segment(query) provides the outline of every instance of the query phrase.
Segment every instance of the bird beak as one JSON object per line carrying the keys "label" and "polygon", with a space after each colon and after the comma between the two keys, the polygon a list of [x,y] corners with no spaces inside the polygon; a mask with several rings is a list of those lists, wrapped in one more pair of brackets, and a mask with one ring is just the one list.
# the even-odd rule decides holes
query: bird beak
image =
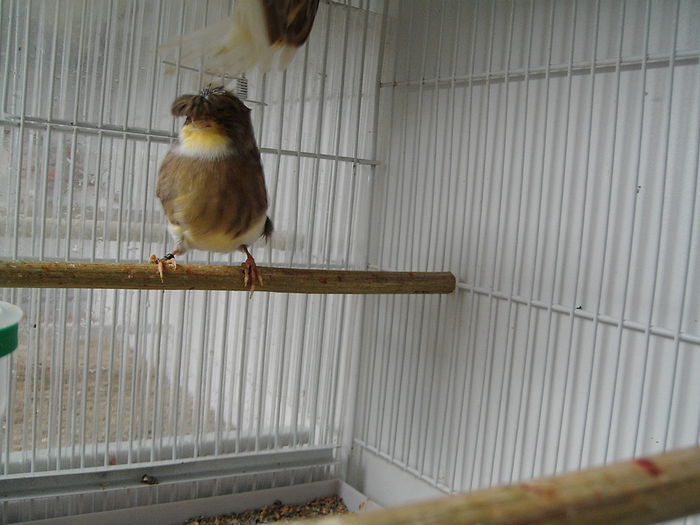
{"label": "bird beak", "polygon": [[209,121],[205,120],[194,120],[190,122],[191,126],[195,128],[200,129],[211,127],[211,123]]}

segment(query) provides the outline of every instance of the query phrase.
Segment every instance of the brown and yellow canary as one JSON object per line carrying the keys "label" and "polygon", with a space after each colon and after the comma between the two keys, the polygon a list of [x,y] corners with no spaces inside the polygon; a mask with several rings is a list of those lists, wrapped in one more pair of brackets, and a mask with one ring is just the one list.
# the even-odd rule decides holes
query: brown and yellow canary
{"label": "brown and yellow canary", "polygon": [[234,95],[221,87],[207,87],[195,95],[182,95],[173,102],[171,109],[173,115],[186,117],[177,141],[166,155],[160,168],[156,191],[164,209],[175,248],[161,259],[152,256],[151,260],[158,263],[162,279],[163,264],[193,248],[216,252],[229,252],[239,249],[248,256],[244,264],[245,282],[252,292],[256,283],[262,284],[262,278],[248,247],[262,236],[268,238],[274,226],[267,215],[268,200],[260,154],[255,139],[249,109]]}
{"label": "brown and yellow canary", "polygon": [[179,48],[179,64],[199,68],[201,59],[205,71],[236,76],[247,72],[257,65],[262,72],[267,72],[274,66],[280,70],[284,70],[297,51],[306,41],[311,31],[318,8],[319,0],[239,0],[231,17],[218,23],[184,35],[161,46],[161,52]]}

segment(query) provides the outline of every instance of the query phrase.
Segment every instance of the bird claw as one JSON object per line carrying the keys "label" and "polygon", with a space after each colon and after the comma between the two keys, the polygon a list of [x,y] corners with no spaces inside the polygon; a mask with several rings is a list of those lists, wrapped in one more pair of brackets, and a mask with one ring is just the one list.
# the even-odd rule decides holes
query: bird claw
{"label": "bird claw", "polygon": [[[172,267],[173,271],[177,268],[177,264],[175,258],[171,253],[162,258],[158,258],[154,253],[149,258],[149,263],[157,265],[157,270],[160,277],[161,282],[164,282],[164,268],[166,264]],[[170,257],[167,256],[170,255]]]}
{"label": "bird claw", "polygon": [[264,284],[261,272],[259,270],[252,256],[248,252],[248,258],[242,264],[244,276],[244,287],[249,289],[249,297],[251,299],[257,283],[261,286]]}

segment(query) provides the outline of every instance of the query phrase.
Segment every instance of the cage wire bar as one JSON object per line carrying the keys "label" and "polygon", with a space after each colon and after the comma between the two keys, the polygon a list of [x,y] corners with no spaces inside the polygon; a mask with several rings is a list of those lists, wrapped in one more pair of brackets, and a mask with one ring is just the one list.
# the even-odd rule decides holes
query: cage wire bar
{"label": "cage wire bar", "polygon": [[372,237],[370,267],[380,269],[450,269],[458,278],[456,295],[441,297],[375,297],[367,298],[354,436],[355,451],[348,480],[384,504],[473,490],[700,443],[700,356],[698,228],[698,146],[700,142],[700,4],[690,1],[442,1],[390,1],[386,51],[382,68],[378,157],[381,172],[375,192],[377,236]]}
{"label": "cage wire bar", "polygon": [[[25,312],[18,351],[9,359],[15,372],[11,384],[0,386],[10,403],[0,436],[0,472],[21,484],[27,474],[43,488],[24,499],[2,499],[2,521],[13,522],[298,483],[337,476],[346,449],[339,449],[347,415],[344,408],[353,384],[347,374],[361,302],[354,298],[258,294],[250,301],[242,294],[202,291],[50,290],[15,289],[2,291],[2,298],[21,306]],[[3,130],[0,245],[3,258],[87,262],[140,262],[168,247],[164,218],[153,196],[158,165],[177,132],[178,123],[168,112],[175,95],[194,91],[210,81],[235,86],[236,79],[214,76],[197,67],[181,67],[179,55],[165,58],[156,52],[161,43],[229,16],[235,3],[226,0],[121,2],[111,0],[1,1],[3,71],[0,124]],[[382,43],[381,3],[364,1],[322,2],[310,40],[283,74],[248,74],[248,98],[263,159],[277,236],[271,244],[254,248],[258,262],[290,267],[351,270],[367,268],[368,216],[373,181],[378,98],[377,74]],[[156,472],[184,461],[206,464],[214,457],[234,459],[216,477],[179,475],[155,487],[131,486],[112,491],[94,490],[98,473],[116,467],[135,474],[147,464]],[[55,480],[65,471],[85,473],[68,497],[58,498]],[[188,253],[187,262],[237,264],[236,256]],[[237,456],[258,458],[259,468],[242,467]],[[275,466],[263,459],[272,452],[278,455]]]}

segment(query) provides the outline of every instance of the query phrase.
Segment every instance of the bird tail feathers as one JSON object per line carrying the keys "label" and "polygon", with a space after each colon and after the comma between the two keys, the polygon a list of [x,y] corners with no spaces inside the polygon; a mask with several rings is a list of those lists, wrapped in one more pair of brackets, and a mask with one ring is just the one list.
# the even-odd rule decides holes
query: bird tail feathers
{"label": "bird tail feathers", "polygon": [[266,220],[263,231],[262,236],[266,239],[264,240],[269,240],[269,239],[273,232],[274,228],[273,229],[273,224],[269,217],[267,217]]}

